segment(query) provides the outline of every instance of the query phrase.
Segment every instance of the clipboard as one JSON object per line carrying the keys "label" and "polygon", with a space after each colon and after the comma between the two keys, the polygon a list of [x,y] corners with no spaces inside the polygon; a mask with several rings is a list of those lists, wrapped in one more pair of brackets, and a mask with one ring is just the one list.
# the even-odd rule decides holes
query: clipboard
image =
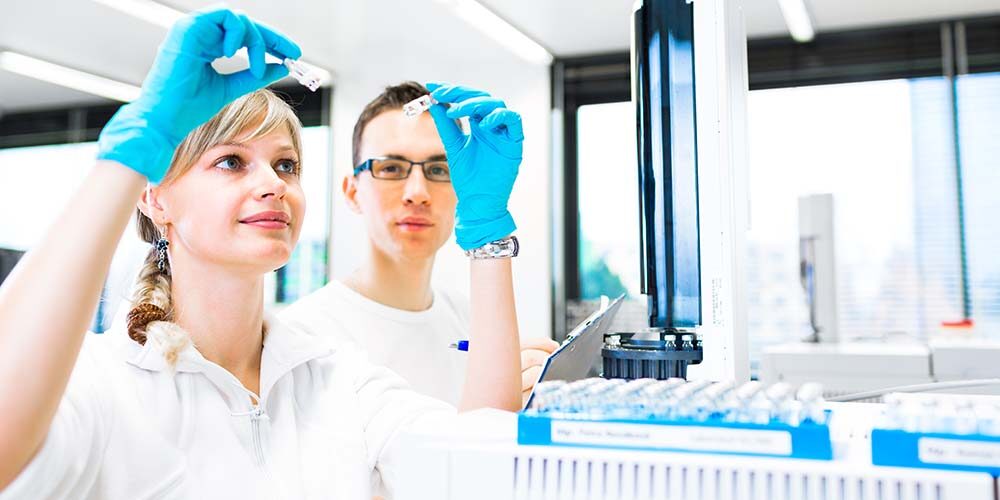
{"label": "clipboard", "polygon": [[[600,355],[603,345],[604,335],[610,327],[624,299],[624,294],[612,301],[608,301],[607,297],[602,297],[602,306],[574,328],[560,346],[546,360],[535,386],[544,381],[555,380],[574,381],[592,376],[591,369]],[[534,389],[526,402],[526,408],[530,406],[535,394]]]}

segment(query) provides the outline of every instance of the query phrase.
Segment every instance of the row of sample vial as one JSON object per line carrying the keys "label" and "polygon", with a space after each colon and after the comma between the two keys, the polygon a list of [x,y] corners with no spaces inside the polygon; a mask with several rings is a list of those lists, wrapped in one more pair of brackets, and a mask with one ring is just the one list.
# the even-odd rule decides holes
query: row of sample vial
{"label": "row of sample vial", "polygon": [[966,435],[973,434],[1000,436],[1000,397],[989,396],[893,393],[884,397],[885,407],[882,418],[878,425],[879,428],[917,433],[937,433]]}
{"label": "row of sample vial", "polygon": [[766,424],[779,423],[794,426],[807,422],[826,424],[826,416],[822,387],[818,384],[805,384],[796,390],[786,383],[777,383],[769,386],[753,381],[738,385],[731,382],[715,382],[700,380],[688,382],[677,377],[665,380],[639,379],[628,381],[617,379],[589,378],[573,382],[549,381],[541,383],[536,387],[531,406],[527,411],[559,418],[658,420]]}

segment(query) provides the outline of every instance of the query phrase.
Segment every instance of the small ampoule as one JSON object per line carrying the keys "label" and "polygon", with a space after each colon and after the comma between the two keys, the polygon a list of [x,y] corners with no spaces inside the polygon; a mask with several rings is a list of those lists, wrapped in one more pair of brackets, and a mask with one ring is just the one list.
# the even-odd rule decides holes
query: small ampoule
{"label": "small ampoule", "polygon": [[903,428],[902,401],[900,397],[896,392],[883,397],[883,401],[885,405],[881,422],[879,424],[879,428],[894,430]]}
{"label": "small ampoule", "polygon": [[974,406],[973,411],[977,421],[977,432],[981,434],[995,436],[1000,436],[1000,413],[995,405],[987,403],[979,403]]}
{"label": "small ampoule", "polygon": [[283,61],[283,65],[289,70],[289,74],[297,80],[301,84],[310,90],[314,92],[322,85],[322,79],[317,72],[306,64],[286,57]]}
{"label": "small ampoule", "polygon": [[961,434],[975,434],[978,430],[978,420],[974,405],[972,401],[967,400],[963,401],[959,401],[955,406],[957,412],[957,416],[955,420],[955,425],[956,433]]}
{"label": "small ampoule", "polygon": [[801,386],[797,392],[796,398],[801,404],[801,412],[802,420],[810,420],[816,423],[825,423],[825,400],[823,396],[823,389],[822,385],[815,383],[806,383]]}
{"label": "small ampoule", "polygon": [[732,392],[734,384],[730,381],[725,381],[716,383],[701,391],[695,399],[695,412],[694,416],[697,420],[704,421],[714,417],[721,418],[725,410],[725,401],[730,392]]}
{"label": "small ampoule", "polygon": [[749,381],[730,392],[725,402],[725,407],[723,419],[732,422],[746,422],[750,420],[749,411],[751,402],[757,394],[761,391],[763,387],[761,383],[757,381]]}
{"label": "small ampoule", "polygon": [[776,405],[762,391],[757,393],[755,397],[750,402],[740,421],[743,421],[758,424],[768,424],[773,417],[776,411]]}
{"label": "small ampoule", "polygon": [[404,114],[408,117],[415,117],[428,110],[432,105],[437,104],[437,101],[429,95],[424,95],[405,104],[403,107]]}
{"label": "small ampoule", "polygon": [[552,395],[566,385],[566,381],[547,381],[537,384],[534,389],[534,396],[532,400],[532,409],[540,411],[546,411],[552,406],[553,400]]}

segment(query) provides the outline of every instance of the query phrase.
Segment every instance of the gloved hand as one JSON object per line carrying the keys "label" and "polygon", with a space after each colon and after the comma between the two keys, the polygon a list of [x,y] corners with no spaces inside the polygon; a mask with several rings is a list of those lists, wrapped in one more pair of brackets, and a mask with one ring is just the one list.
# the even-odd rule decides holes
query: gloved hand
{"label": "gloved hand", "polygon": [[[282,64],[265,64],[265,52],[269,52],[280,59],[301,57],[301,51],[295,43],[267,27],[251,20],[245,15],[226,9],[213,9],[195,13],[177,22],[169,31],[143,84],[140,96],[136,101],[122,106],[100,133],[98,158],[116,161],[143,174],[153,183],[159,182],[167,171],[175,149],[189,133],[219,112],[224,106],[243,95],[261,88],[287,75],[288,71]],[[241,47],[247,47],[250,68],[230,75],[219,74],[209,64],[222,56],[232,57]]]}
{"label": "gloved hand", "polygon": [[[456,212],[456,238],[459,245],[466,251],[510,235],[516,227],[507,205],[522,158],[523,133],[520,114],[506,108],[504,102],[483,91],[438,83],[427,83],[431,96],[440,103],[451,103],[450,109],[436,103],[429,109],[445,148],[453,187],[458,198]],[[471,131],[469,135],[464,134],[454,120],[468,116]]]}

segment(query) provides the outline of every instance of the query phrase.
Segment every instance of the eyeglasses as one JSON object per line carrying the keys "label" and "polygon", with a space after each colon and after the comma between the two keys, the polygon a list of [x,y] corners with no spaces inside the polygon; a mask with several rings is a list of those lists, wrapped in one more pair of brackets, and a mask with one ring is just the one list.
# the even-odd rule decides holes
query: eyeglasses
{"label": "eyeglasses", "polygon": [[369,170],[373,178],[387,180],[403,180],[408,178],[414,165],[420,165],[426,180],[434,182],[450,182],[450,173],[448,164],[446,160],[432,160],[421,162],[413,162],[405,159],[380,157],[368,159],[354,168],[354,175],[356,176],[365,170]]}

